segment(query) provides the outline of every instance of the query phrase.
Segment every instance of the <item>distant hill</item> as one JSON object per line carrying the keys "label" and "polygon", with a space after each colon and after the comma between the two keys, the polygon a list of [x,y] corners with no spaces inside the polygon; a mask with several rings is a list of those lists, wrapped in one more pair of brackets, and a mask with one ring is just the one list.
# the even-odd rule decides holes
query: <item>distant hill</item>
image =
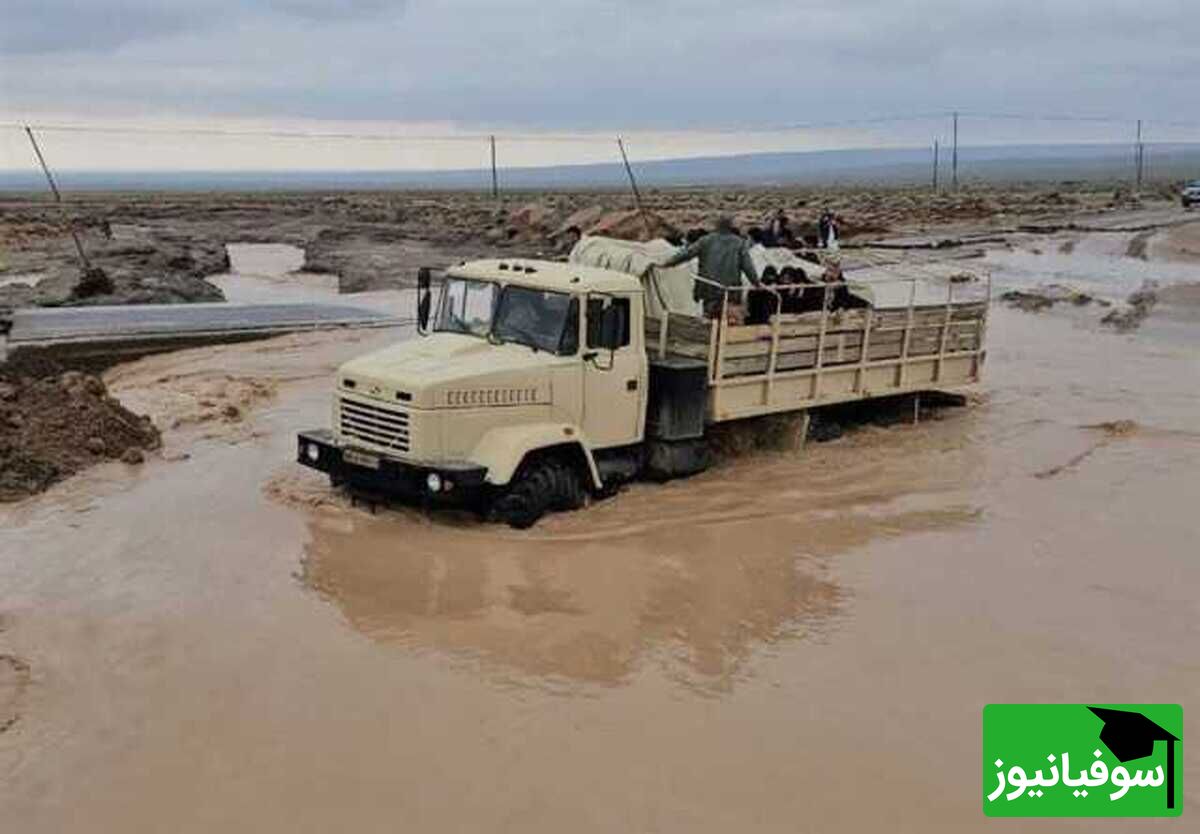
{"label": "distant hill", "polygon": [[[651,187],[754,185],[759,186],[861,184],[900,185],[930,182],[932,161],[930,149],[861,149],[788,153],[764,153],[633,162],[639,183]],[[271,171],[142,172],[60,171],[56,175],[65,190],[332,190],[386,188],[483,189],[490,187],[490,173],[481,169],[436,171]],[[1130,145],[1089,144],[1085,145],[1038,145],[959,148],[959,175],[963,182],[1072,181],[1110,181],[1133,176],[1133,149]],[[627,179],[620,162],[597,164],[501,169],[500,178],[503,189],[625,188]],[[1200,144],[1158,144],[1146,146],[1146,177],[1158,180],[1200,178]],[[0,171],[0,190],[42,189],[45,184],[39,173],[32,171]],[[940,168],[943,182],[950,182],[950,151],[943,149]]]}

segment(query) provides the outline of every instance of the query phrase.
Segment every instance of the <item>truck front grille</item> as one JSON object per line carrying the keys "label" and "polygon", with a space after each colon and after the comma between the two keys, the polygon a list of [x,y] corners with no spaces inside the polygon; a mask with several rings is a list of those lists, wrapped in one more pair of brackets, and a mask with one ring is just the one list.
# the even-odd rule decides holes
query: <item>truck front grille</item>
{"label": "truck front grille", "polygon": [[340,404],[340,430],[343,437],[349,440],[358,440],[379,447],[395,451],[406,452],[410,450],[410,427],[409,414],[403,410],[342,398]]}

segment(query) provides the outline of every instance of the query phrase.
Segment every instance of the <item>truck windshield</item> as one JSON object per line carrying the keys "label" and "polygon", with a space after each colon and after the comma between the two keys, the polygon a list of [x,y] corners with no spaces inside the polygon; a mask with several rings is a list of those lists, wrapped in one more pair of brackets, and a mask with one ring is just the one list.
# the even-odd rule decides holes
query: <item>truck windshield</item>
{"label": "truck windshield", "polygon": [[490,333],[498,286],[490,282],[452,278],[445,281],[439,313],[433,329],[437,331],[462,333],[484,337]]}
{"label": "truck windshield", "polygon": [[497,304],[492,333],[499,340],[518,342],[537,349],[561,355],[573,355],[578,349],[578,301],[568,294],[510,285],[502,290]]}
{"label": "truck windshield", "polygon": [[518,343],[560,355],[573,355],[578,350],[578,300],[568,294],[511,285],[502,288],[491,282],[449,277],[445,282],[434,330],[441,332],[454,332]]}

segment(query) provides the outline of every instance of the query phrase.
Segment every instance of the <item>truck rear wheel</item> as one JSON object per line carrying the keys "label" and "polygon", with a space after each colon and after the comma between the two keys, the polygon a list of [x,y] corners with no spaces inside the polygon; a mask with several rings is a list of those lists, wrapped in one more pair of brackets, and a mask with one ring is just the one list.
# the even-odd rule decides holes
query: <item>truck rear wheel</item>
{"label": "truck rear wheel", "polygon": [[489,515],[492,520],[504,523],[516,529],[526,529],[533,526],[546,512],[573,510],[582,507],[586,500],[586,494],[578,472],[566,462],[553,458],[541,458],[528,461],[522,465],[512,480],[493,500]]}

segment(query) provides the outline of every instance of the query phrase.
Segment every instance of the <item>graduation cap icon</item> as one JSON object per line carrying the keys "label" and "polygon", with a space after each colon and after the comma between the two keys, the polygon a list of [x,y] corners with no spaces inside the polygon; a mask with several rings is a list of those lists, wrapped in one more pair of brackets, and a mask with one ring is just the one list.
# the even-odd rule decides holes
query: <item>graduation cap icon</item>
{"label": "graduation cap icon", "polygon": [[1152,755],[1156,741],[1162,740],[1167,742],[1167,764],[1166,769],[1167,809],[1175,808],[1174,745],[1178,738],[1140,713],[1099,707],[1087,708],[1104,722],[1099,736],[1100,740],[1119,761],[1124,763]]}

